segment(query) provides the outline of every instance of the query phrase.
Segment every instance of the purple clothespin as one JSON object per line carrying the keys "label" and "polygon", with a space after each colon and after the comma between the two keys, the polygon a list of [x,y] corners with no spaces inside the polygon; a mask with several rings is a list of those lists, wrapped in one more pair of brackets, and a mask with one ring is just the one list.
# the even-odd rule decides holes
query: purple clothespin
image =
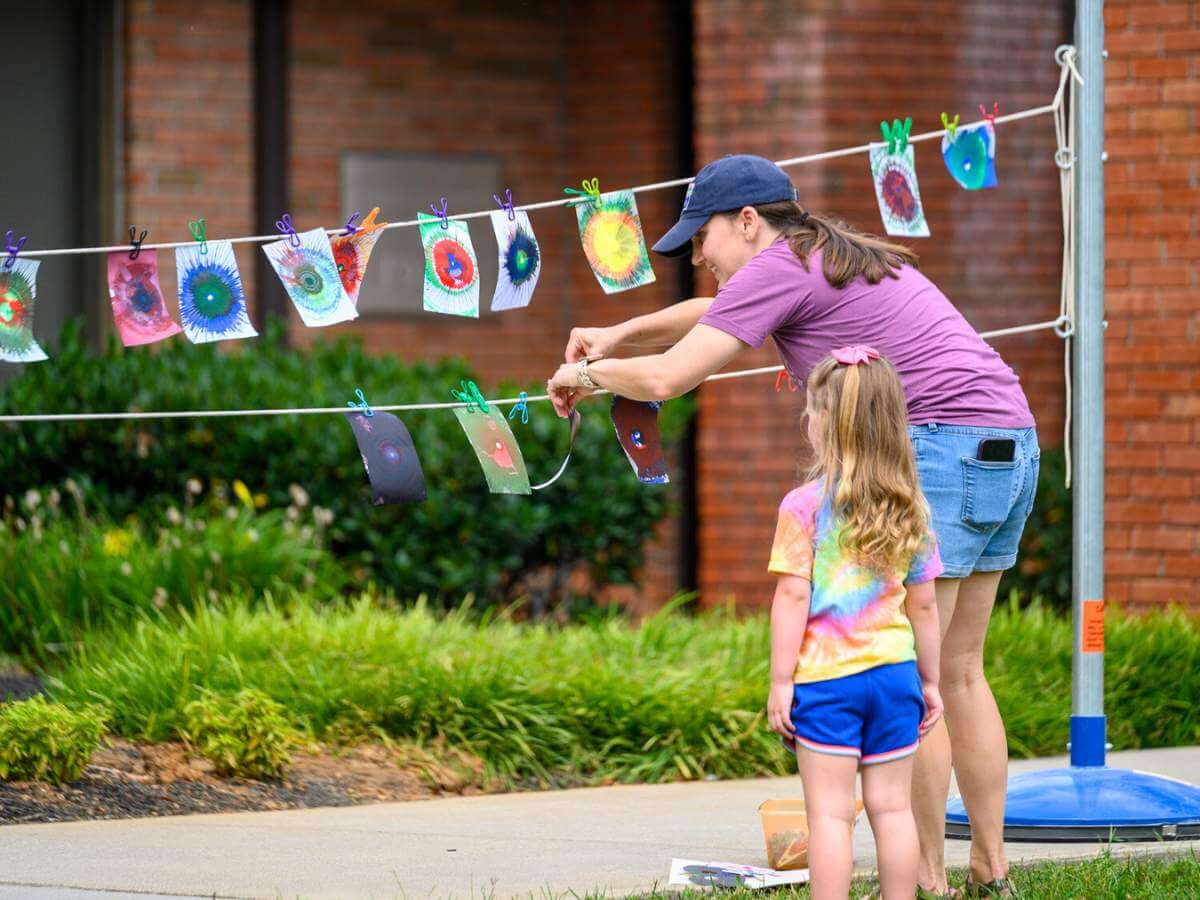
{"label": "purple clothespin", "polygon": [[298,249],[302,244],[294,227],[289,213],[285,212],[275,224],[276,229],[283,235],[287,236],[292,246]]}
{"label": "purple clothespin", "polygon": [[129,258],[132,261],[136,260],[140,254],[142,245],[148,234],[147,228],[142,230],[140,237],[137,236],[136,227],[130,226],[129,231],[132,248]]}
{"label": "purple clothespin", "polygon": [[506,211],[510,221],[515,221],[516,217],[512,199],[512,193],[511,189],[506,188],[505,193],[505,199],[503,200],[496,194],[493,195],[495,201],[502,209]]}
{"label": "purple clothespin", "polygon": [[343,233],[344,236],[348,236],[357,232],[358,228],[357,223],[361,216],[360,211],[355,211],[347,220],[345,224],[345,230]]}
{"label": "purple clothespin", "polygon": [[17,257],[27,240],[27,236],[21,236],[15,245],[12,241],[14,231],[8,230],[5,236],[5,250],[7,256],[3,264],[4,269],[11,269],[16,261]]}
{"label": "purple clothespin", "polygon": [[441,218],[441,228],[449,230],[448,215],[448,205],[446,197],[441,197],[440,202],[441,205],[440,210],[437,205],[432,203],[429,204],[435,215]]}

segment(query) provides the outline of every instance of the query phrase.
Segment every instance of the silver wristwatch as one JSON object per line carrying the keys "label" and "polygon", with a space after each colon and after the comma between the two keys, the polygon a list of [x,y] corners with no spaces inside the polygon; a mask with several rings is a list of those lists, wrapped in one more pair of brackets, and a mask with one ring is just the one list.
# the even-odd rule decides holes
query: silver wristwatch
{"label": "silver wristwatch", "polygon": [[579,380],[582,386],[590,390],[595,390],[598,386],[591,378],[588,371],[589,359],[585,357],[579,361],[577,370]]}

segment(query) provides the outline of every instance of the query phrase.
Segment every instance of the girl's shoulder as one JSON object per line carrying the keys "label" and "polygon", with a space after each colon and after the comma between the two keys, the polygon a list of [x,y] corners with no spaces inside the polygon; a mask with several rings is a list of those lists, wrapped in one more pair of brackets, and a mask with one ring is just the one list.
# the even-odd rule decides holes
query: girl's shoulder
{"label": "girl's shoulder", "polygon": [[783,499],[780,505],[780,511],[789,513],[794,516],[815,520],[818,512],[824,500],[824,488],[823,479],[815,479],[799,486],[788,493]]}

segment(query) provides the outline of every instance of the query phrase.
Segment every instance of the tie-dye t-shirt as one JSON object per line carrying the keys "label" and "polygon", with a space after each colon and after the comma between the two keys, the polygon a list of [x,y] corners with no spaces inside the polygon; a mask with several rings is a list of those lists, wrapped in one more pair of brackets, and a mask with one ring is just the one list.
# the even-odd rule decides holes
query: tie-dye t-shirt
{"label": "tie-dye t-shirt", "polygon": [[931,581],[942,573],[943,568],[932,533],[907,568],[884,571],[858,566],[838,542],[839,524],[832,521],[831,505],[823,489],[823,480],[814,481],[792,491],[782,501],[769,567],[770,573],[794,575],[811,581],[810,610],[794,679],[799,684],[845,677],[882,665],[916,660],[913,633],[904,609],[907,585]]}

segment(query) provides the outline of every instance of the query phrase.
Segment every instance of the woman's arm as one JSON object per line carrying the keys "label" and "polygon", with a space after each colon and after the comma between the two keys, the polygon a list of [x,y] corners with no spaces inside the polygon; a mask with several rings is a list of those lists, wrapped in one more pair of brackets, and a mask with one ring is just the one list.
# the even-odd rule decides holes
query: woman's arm
{"label": "woman's arm", "polygon": [[905,606],[914,634],[918,672],[926,705],[926,715],[920,726],[920,732],[923,736],[937,721],[943,712],[939,686],[940,676],[940,647],[941,639],[934,580],[908,586]]}
{"label": "woman's arm", "polygon": [[771,609],[771,661],[770,670],[771,684],[768,700],[768,721],[771,728],[786,739],[794,738],[794,728],[791,721],[791,709],[796,665],[802,645],[809,612],[811,589],[810,580],[797,576],[782,574],[779,578]]}
{"label": "woman's arm", "polygon": [[[701,324],[693,327],[685,337],[664,353],[625,359],[605,358],[589,364],[589,377],[597,386],[633,400],[662,401],[682,395],[698,385],[708,376],[717,372],[733,359],[745,346],[740,340],[718,329]],[[577,362],[562,365],[548,383],[548,392],[560,416],[567,416],[579,399],[591,392],[581,388]]]}
{"label": "woman's arm", "polygon": [[683,338],[697,323],[713,302],[713,298],[700,297],[682,301],[655,312],[633,318],[606,328],[576,328],[572,330],[564,356],[567,363],[576,362],[586,357],[611,356],[623,349],[654,349],[670,347]]}

